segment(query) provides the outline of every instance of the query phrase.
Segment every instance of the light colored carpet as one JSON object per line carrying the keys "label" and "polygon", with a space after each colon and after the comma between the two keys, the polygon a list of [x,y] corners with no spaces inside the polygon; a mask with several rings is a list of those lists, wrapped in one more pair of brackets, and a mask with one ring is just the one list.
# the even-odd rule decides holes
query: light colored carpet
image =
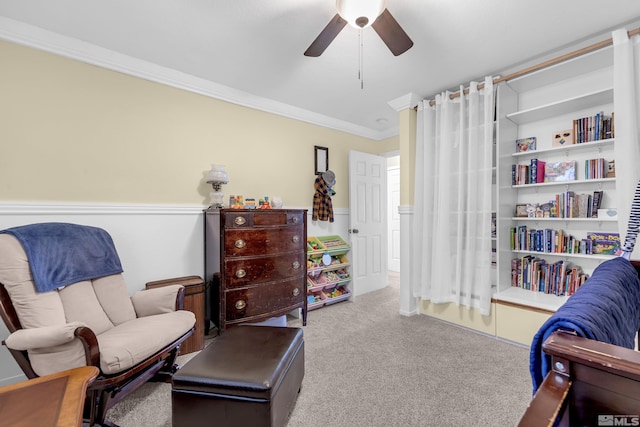
{"label": "light colored carpet", "polygon": [[[305,341],[305,376],[302,389],[288,423],[288,427],[407,426],[477,425],[503,427],[515,425],[526,408],[531,396],[527,349],[423,316],[406,317],[399,315],[399,275],[392,274],[388,288],[356,297],[355,302],[343,302],[311,311],[304,331]],[[107,418],[123,427],[171,427],[171,400],[169,384],[149,383],[108,411]],[[301,320],[289,318],[289,326],[301,326]],[[191,358],[192,354],[178,358],[181,365]]]}

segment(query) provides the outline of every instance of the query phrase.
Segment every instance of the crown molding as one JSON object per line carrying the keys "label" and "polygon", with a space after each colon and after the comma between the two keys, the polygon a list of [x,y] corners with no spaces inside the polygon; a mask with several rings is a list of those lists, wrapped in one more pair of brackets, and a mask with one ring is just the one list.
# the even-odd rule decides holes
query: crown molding
{"label": "crown molding", "polygon": [[16,43],[136,77],[235,104],[359,136],[378,141],[398,134],[397,127],[380,131],[357,125],[266,98],[257,96],[185,73],[126,55],[89,43],[4,17],[0,17],[0,39]]}
{"label": "crown molding", "polygon": [[399,112],[403,110],[410,109],[415,107],[419,104],[422,99],[418,94],[413,93],[409,93],[388,102],[388,105],[396,111]]}

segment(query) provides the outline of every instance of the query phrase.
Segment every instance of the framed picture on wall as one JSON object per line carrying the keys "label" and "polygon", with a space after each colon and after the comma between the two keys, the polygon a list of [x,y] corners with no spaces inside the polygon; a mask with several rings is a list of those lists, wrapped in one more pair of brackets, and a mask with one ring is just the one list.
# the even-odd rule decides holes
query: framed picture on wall
{"label": "framed picture on wall", "polygon": [[327,147],[314,146],[314,151],[315,173],[317,175],[326,172],[329,168],[328,161],[329,155],[329,151]]}

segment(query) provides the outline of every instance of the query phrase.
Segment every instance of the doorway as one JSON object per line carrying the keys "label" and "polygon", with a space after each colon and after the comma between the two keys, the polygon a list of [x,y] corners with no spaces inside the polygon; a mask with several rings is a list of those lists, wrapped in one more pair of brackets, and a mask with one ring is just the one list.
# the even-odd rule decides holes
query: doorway
{"label": "doorway", "polygon": [[389,272],[400,273],[400,218],[398,210],[400,203],[400,156],[395,154],[387,158],[387,208],[388,236],[388,268]]}

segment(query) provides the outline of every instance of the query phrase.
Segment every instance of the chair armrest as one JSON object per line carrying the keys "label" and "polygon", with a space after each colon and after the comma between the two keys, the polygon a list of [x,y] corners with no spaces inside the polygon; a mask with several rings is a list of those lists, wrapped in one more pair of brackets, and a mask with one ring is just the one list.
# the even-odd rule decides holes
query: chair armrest
{"label": "chair armrest", "polygon": [[562,416],[569,400],[569,393],[572,383],[568,377],[550,371],[536,392],[535,396],[529,404],[517,427],[553,427],[556,423],[557,419]]}
{"label": "chair armrest", "polygon": [[72,322],[67,324],[36,328],[20,329],[12,333],[6,338],[5,343],[8,348],[21,351],[58,346],[72,341],[75,337],[75,333],[76,329],[86,326],[83,322]]}
{"label": "chair armrest", "polygon": [[184,296],[184,286],[180,285],[170,285],[166,286],[138,291],[131,298],[137,317],[142,317],[176,311],[182,308]]}
{"label": "chair armrest", "polygon": [[97,338],[94,332],[90,328],[86,327],[81,327],[75,330],[75,335],[82,342],[85,353],[85,358],[87,365],[96,367],[101,370],[100,359],[100,352]]}

